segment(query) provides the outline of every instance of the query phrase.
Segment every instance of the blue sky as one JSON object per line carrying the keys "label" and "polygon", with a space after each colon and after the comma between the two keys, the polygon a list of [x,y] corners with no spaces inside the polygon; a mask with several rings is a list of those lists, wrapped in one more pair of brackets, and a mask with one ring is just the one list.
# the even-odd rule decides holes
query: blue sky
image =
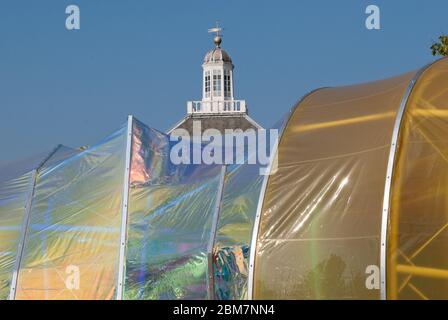
{"label": "blue sky", "polygon": [[[186,100],[201,99],[201,65],[204,54],[214,45],[206,30],[219,20],[225,29],[222,47],[228,51],[235,64],[235,96],[248,101],[251,116],[265,126],[273,125],[306,91],[323,86],[337,86],[385,78],[418,68],[433,60],[429,49],[432,40],[448,29],[446,15],[448,4],[447,0],[370,0],[293,0],[289,1],[237,0],[152,0],[148,1],[102,0],[46,0],[42,1],[0,0],[0,164],[51,149],[58,143],[73,146],[92,144],[112,132],[126,121],[126,116],[131,113],[148,125],[164,131],[186,114]],[[81,30],[69,31],[65,28],[65,7],[70,4],[79,5],[81,12]],[[370,31],[365,28],[365,9],[371,3],[381,8],[381,30]]]}

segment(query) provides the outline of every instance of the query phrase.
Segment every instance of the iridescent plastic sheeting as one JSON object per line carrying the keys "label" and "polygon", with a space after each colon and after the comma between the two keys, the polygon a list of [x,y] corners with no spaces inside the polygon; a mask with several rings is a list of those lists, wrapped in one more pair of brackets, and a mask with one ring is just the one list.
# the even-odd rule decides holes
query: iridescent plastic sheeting
{"label": "iridescent plastic sheeting", "polygon": [[126,135],[124,127],[98,145],[58,163],[49,163],[41,171],[36,183],[17,285],[16,299],[110,299],[114,297],[118,265],[118,250],[120,238],[121,207]]}
{"label": "iridescent plastic sheeting", "polygon": [[[132,119],[131,153],[126,152],[128,126],[124,126],[102,142],[81,152],[61,148],[42,163],[29,165],[30,169],[39,166],[35,181],[28,168],[17,172],[18,179],[6,174],[1,186],[0,220],[4,237],[1,265],[2,299],[6,299],[11,289],[11,279],[17,261],[19,270],[12,299],[202,299],[214,298],[215,279],[213,269],[215,240],[218,247],[226,241],[241,245],[247,255],[257,193],[258,167],[234,166],[229,173],[222,222],[218,221],[221,213],[221,196],[216,195],[220,189],[224,195],[224,171],[222,165],[173,165],[170,160],[171,143],[168,136]],[[126,157],[130,157],[129,191],[128,208],[123,207],[123,189]],[[239,207],[238,213],[247,216],[241,222],[228,210],[242,204],[238,197],[248,197],[248,208]],[[235,279],[234,298],[244,298],[245,285]],[[125,262],[119,264],[120,238],[125,239]],[[124,214],[128,218],[124,238],[120,228]],[[30,200],[29,220],[24,220],[26,200]],[[118,296],[117,284],[125,283],[123,297]],[[23,251],[16,250],[23,231]],[[119,279],[120,267],[124,270],[124,279]],[[239,188],[240,194],[231,194]],[[220,298],[231,297],[219,294]]]}
{"label": "iridescent plastic sheeting", "polygon": [[249,251],[251,237],[255,214],[263,176],[259,174],[259,166],[255,165],[233,165],[228,167],[226,175],[221,207],[214,247],[214,256],[213,263],[215,280],[214,281],[215,298],[222,300],[235,299],[247,299],[247,283]]}
{"label": "iridescent plastic sheeting", "polygon": [[18,177],[1,183],[0,186],[0,272],[0,299],[3,300],[9,296],[11,283],[15,264],[17,257],[17,250],[23,226],[23,220],[27,202],[31,195],[34,173],[31,171]]}
{"label": "iridescent plastic sheeting", "polygon": [[19,268],[22,255],[23,242],[35,187],[35,183],[39,172],[48,163],[56,164],[73,155],[79,151],[60,145],[49,153],[44,153],[25,160],[16,162],[0,169],[0,244],[0,299],[4,299],[14,297],[17,280],[17,269]]}
{"label": "iridescent plastic sheeting", "polygon": [[169,159],[170,147],[168,137],[136,121],[134,124],[128,235],[126,267],[125,299],[207,299],[207,249],[215,204],[216,194],[219,187],[221,165],[173,165]]}

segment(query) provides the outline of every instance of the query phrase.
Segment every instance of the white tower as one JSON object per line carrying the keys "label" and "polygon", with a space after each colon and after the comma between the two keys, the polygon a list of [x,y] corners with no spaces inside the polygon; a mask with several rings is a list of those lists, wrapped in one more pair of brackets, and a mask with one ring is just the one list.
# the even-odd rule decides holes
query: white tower
{"label": "white tower", "polygon": [[233,74],[234,66],[230,57],[226,51],[221,48],[222,38],[221,33],[222,29],[218,27],[207,30],[211,33],[215,33],[214,42],[215,48],[207,53],[202,66],[203,70],[203,80],[202,101],[187,101],[187,114],[209,115],[230,114],[247,114],[246,104],[245,100],[234,100],[234,89]]}
{"label": "white tower", "polygon": [[222,39],[221,34],[222,29],[218,27],[207,30],[210,33],[215,33],[214,41],[215,47],[206,54],[202,66],[203,71],[202,82],[202,100],[198,101],[187,101],[187,115],[167,131],[168,135],[176,129],[184,129],[191,135],[197,134],[193,131],[194,123],[201,122],[201,134],[208,129],[216,129],[224,134],[226,129],[241,130],[253,129],[257,130],[262,128],[258,123],[249,116],[246,100],[234,100],[234,82],[233,77],[234,66],[230,57],[226,51],[221,48]]}

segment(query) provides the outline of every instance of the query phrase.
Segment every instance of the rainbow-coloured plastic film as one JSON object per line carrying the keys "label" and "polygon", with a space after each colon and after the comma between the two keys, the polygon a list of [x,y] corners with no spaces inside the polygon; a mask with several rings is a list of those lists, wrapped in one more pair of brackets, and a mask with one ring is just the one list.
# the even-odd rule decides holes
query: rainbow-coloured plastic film
{"label": "rainbow-coloured plastic film", "polygon": [[36,181],[34,193],[17,282],[16,299],[114,299],[118,266],[118,252],[120,237],[121,208],[126,136],[124,127],[97,145],[70,157],[61,162],[49,162],[40,171]]}
{"label": "rainbow-coloured plastic film", "polygon": [[173,165],[169,159],[170,145],[168,137],[135,121],[133,127],[133,145],[127,251],[126,260],[125,299],[206,299],[208,295],[208,266],[207,249],[215,206],[216,196],[221,178],[221,165]]}

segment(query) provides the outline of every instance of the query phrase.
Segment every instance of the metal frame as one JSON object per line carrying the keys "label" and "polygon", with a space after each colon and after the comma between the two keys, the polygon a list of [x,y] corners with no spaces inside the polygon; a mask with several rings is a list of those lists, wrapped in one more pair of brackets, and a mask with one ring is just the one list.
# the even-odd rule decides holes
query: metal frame
{"label": "metal frame", "polygon": [[380,246],[380,297],[382,301],[387,299],[386,281],[387,274],[386,270],[387,264],[387,231],[389,222],[390,204],[390,199],[392,180],[396,154],[398,147],[397,145],[402,121],[408,100],[417,82],[422,74],[437,61],[429,64],[422,68],[417,72],[409,83],[407,88],[402,98],[395,120],[391,141],[391,145],[389,153],[384,191],[381,221]]}
{"label": "metal frame", "polygon": [[22,228],[19,242],[17,248],[17,255],[15,261],[11,283],[10,291],[8,299],[11,300],[15,300],[16,295],[16,291],[21,263],[24,249],[24,245],[29,225],[32,206],[34,194],[38,176],[40,171],[47,161],[59,150],[62,145],[59,145],[51,151],[40,163],[37,168],[32,171],[32,175],[30,181],[30,188],[24,209],[25,211],[23,218],[22,224]]}
{"label": "metal frame", "polygon": [[270,156],[270,162],[266,172],[269,173],[264,176],[260,193],[258,201],[256,214],[253,228],[251,241],[249,263],[248,286],[248,299],[253,301],[254,274],[256,248],[259,229],[261,218],[261,213],[263,205],[269,177],[272,167],[272,163],[274,158],[277,154],[277,150],[279,145],[280,145],[283,134],[286,130],[292,116],[301,103],[308,97],[320,90],[324,89],[329,87],[323,87],[311,91],[306,94],[299,99],[295,106],[290,109],[290,114],[288,120],[284,123],[280,137],[278,141],[274,146]]}
{"label": "metal frame", "polygon": [[215,243],[217,228],[221,210],[222,207],[221,204],[224,188],[225,179],[226,171],[226,165],[223,165],[221,169],[221,174],[219,182],[219,186],[215,202],[215,206],[209,241],[207,249],[207,259],[208,263],[207,276],[208,300],[215,300],[214,282],[213,261],[213,250]]}
{"label": "metal frame", "polygon": [[123,291],[125,279],[124,277],[125,269],[125,258],[127,231],[128,208],[130,177],[131,156],[132,144],[133,120],[133,116],[129,114],[128,118],[127,129],[126,152],[125,158],[126,156],[124,175],[124,182],[122,200],[122,214],[120,236],[119,268],[117,281],[116,300],[122,300]]}

